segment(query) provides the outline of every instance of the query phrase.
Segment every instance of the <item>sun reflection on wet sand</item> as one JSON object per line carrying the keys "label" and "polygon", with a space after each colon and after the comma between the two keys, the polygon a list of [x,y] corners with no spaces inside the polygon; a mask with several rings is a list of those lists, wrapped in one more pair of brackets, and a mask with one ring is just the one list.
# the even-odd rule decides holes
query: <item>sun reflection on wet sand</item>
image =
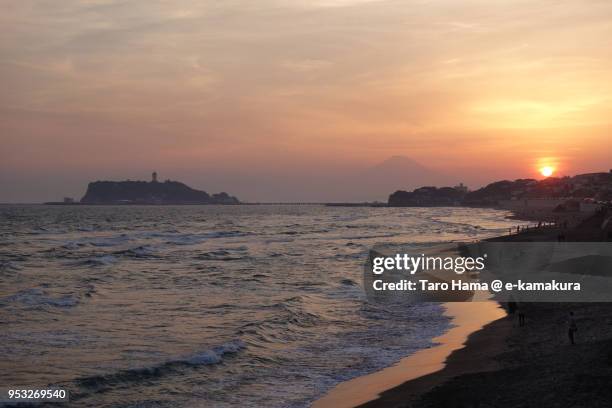
{"label": "sun reflection on wet sand", "polygon": [[375,399],[383,392],[409,381],[435,372],[444,368],[446,359],[450,356],[452,352],[461,348],[465,345],[469,335],[481,329],[486,325],[494,321],[506,317],[506,313],[497,302],[489,300],[482,302],[455,302],[445,303],[446,315],[452,318],[453,328],[443,335],[432,340],[439,344],[429,349],[424,349],[404,358],[394,365],[372,374],[360,377],[341,383],[312,405],[312,408],[351,408]]}

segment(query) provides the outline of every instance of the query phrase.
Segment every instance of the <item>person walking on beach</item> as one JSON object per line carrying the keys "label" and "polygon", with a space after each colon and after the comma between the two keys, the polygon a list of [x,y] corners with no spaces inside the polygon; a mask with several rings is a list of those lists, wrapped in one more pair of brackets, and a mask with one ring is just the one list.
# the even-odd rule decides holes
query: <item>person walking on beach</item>
{"label": "person walking on beach", "polygon": [[575,345],[575,342],[574,335],[577,330],[577,327],[573,312],[571,311],[569,312],[568,325],[568,335],[571,345]]}
{"label": "person walking on beach", "polygon": [[515,314],[516,311],[518,307],[516,302],[511,295],[508,302],[507,301],[507,306],[508,314],[512,315]]}

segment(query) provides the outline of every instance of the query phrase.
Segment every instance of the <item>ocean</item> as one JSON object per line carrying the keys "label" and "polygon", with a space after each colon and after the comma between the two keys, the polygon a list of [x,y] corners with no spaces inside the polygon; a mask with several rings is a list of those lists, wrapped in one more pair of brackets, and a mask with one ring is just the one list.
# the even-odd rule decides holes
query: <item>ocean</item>
{"label": "ocean", "polygon": [[418,350],[432,346],[432,339],[448,330],[451,324],[438,303],[385,306],[368,302],[362,288],[363,263],[373,245],[473,240],[505,233],[512,224],[506,211],[467,208],[383,208],[292,205],[218,206],[70,206],[0,205],[0,386],[27,388],[57,386],[70,390],[70,407],[305,407],[340,382],[381,369]]}

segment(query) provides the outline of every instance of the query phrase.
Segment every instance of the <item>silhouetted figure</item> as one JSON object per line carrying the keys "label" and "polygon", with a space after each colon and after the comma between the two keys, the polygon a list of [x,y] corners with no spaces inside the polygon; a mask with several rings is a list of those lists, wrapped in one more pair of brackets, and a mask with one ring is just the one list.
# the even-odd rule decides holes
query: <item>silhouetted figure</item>
{"label": "silhouetted figure", "polygon": [[516,229],[516,230],[517,235],[520,231],[520,226],[517,226]]}
{"label": "silhouetted figure", "polygon": [[509,300],[507,304],[508,312],[508,314],[512,315],[516,312],[517,308],[517,303],[513,300]]}
{"label": "silhouetted figure", "polygon": [[573,345],[575,344],[575,340],[574,335],[577,330],[577,327],[573,312],[569,311],[568,326],[568,336],[571,344]]}
{"label": "silhouetted figure", "polygon": [[519,323],[519,327],[523,327],[525,324],[525,315],[522,309],[519,309],[518,314]]}

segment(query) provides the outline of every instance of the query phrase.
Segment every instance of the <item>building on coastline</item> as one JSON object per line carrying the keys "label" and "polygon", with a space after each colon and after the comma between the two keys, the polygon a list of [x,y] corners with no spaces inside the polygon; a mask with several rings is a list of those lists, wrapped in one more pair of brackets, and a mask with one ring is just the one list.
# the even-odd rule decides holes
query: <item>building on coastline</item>
{"label": "building on coastline", "polygon": [[594,214],[596,212],[602,209],[602,205],[601,203],[591,199],[585,199],[580,201],[579,207],[579,211],[582,213]]}
{"label": "building on coastline", "polygon": [[552,211],[560,205],[564,203],[569,199],[565,198],[526,198],[524,199],[520,199],[500,200],[499,205],[501,208],[513,211],[528,212],[548,211]]}
{"label": "building on coastline", "polygon": [[466,193],[469,191],[467,186],[460,182],[458,185],[454,186],[454,189],[462,193]]}

